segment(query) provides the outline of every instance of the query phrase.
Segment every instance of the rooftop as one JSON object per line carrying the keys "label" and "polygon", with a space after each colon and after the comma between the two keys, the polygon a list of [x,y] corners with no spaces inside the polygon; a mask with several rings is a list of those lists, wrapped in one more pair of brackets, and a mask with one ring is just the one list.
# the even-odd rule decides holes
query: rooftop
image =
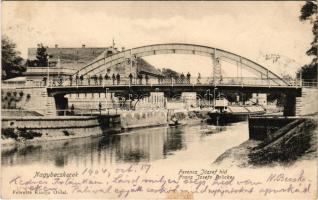
{"label": "rooftop", "polygon": [[[62,47],[56,47],[50,48],[51,47],[47,48],[47,53],[49,56],[50,61],[55,61],[60,60],[60,65],[66,68],[77,69],[78,69],[84,66],[93,60],[100,55],[105,52],[109,55],[112,54],[119,52],[116,48],[110,47],[84,47],[78,48]],[[28,51],[28,59],[31,60],[35,60],[36,56],[37,48],[29,48]]]}
{"label": "rooftop", "polygon": [[[120,52],[118,49],[111,46],[109,47],[86,47],[84,44],[81,48],[74,47],[76,48],[68,47],[60,47],[56,46],[47,48],[47,53],[49,57],[49,62],[54,64],[57,67],[66,68],[74,70],[78,70],[90,63],[94,60],[101,57],[107,57],[113,54]],[[149,63],[142,58],[138,58],[138,64],[140,72],[158,75],[162,73]],[[28,60],[36,60],[36,56],[37,48],[28,48]]]}

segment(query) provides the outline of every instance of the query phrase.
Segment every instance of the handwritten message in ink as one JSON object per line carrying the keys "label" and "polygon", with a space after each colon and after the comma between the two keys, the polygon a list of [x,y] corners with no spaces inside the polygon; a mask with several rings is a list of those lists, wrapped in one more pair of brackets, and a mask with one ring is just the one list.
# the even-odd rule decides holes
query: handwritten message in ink
{"label": "handwritten message in ink", "polygon": [[304,194],[313,192],[312,181],[307,177],[305,170],[299,170],[296,174],[290,175],[283,172],[272,172],[263,176],[264,178],[242,177],[228,169],[215,168],[195,170],[189,169],[180,169],[175,171],[172,176],[164,173],[158,173],[158,170],[153,171],[153,167],[149,164],[135,164],[111,169],[103,168],[86,168],[80,171],[49,172],[43,171],[37,171],[29,177],[22,174],[16,175],[10,179],[8,183],[12,189],[12,194],[17,196],[28,195],[44,195],[48,196],[53,195],[91,194],[93,195],[97,194],[110,195],[115,198],[128,198],[137,194],[146,194],[163,195],[169,198],[174,198],[178,195],[185,199],[192,198],[196,195],[204,194],[213,197],[223,197],[240,194],[251,195],[256,194],[264,196],[264,197],[277,194]]}

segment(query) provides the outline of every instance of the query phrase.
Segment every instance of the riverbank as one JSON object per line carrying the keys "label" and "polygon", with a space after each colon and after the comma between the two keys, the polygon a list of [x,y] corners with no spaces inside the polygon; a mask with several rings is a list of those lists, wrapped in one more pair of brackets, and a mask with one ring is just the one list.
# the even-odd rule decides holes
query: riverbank
{"label": "riverbank", "polygon": [[2,116],[1,139],[1,145],[3,149],[9,149],[18,146],[25,146],[38,143],[50,141],[55,141],[79,138],[88,137],[98,137],[118,129],[117,124],[119,120],[112,119],[110,120],[108,116],[15,116]]}
{"label": "riverbank", "polygon": [[[166,110],[141,110],[137,111],[131,111],[123,112],[115,116],[57,116],[53,117],[35,116],[20,117],[8,116],[2,118],[2,130],[1,144],[3,148],[10,148],[16,146],[48,141],[72,139],[76,138],[101,136],[107,134],[118,133],[123,130],[132,129],[138,129],[157,126],[166,126],[168,123]],[[201,123],[202,119],[206,116],[199,111],[184,111],[176,113],[178,119],[186,121],[186,124],[196,124]]]}
{"label": "riverbank", "polygon": [[269,166],[284,165],[288,166],[302,160],[311,160],[317,157],[317,137],[318,133],[317,122],[317,118],[307,118],[294,121],[274,132],[270,138],[263,140],[259,140],[251,139],[237,146],[226,151],[214,161],[214,164],[219,164],[227,166],[250,167]]}
{"label": "riverbank", "polygon": [[2,150],[8,150],[17,147],[21,146],[25,146],[51,141],[56,141],[73,139],[89,137],[99,137],[103,135],[103,132],[100,127],[95,127],[78,128],[66,129],[41,129],[37,130],[29,129],[16,129],[10,128],[2,129],[1,140],[1,146]]}

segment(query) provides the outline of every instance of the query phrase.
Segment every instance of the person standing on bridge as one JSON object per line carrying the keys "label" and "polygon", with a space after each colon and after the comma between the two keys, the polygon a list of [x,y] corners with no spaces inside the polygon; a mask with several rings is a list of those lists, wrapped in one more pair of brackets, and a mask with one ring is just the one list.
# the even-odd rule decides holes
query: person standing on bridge
{"label": "person standing on bridge", "polygon": [[161,76],[160,75],[156,78],[158,78],[158,84],[162,83],[161,82]]}
{"label": "person standing on bridge", "polygon": [[101,116],[102,106],[101,101],[100,103],[99,101],[98,108],[100,114]]}
{"label": "person standing on bridge", "polygon": [[47,77],[45,76],[44,75],[43,80],[44,84],[42,85],[46,86],[47,81]]}
{"label": "person standing on bridge", "polygon": [[180,74],[181,84],[185,83],[184,82],[185,74],[184,76],[183,71],[181,75]]}
{"label": "person standing on bridge", "polygon": [[80,75],[80,85],[84,84],[83,83],[84,78],[83,75]]}
{"label": "person standing on bridge", "polygon": [[62,86],[63,84],[63,76],[59,75],[59,86]]}
{"label": "person standing on bridge", "polygon": [[104,77],[105,81],[106,85],[107,84],[110,77],[109,76],[107,72]]}
{"label": "person standing on bridge", "polygon": [[96,79],[98,79],[96,73],[93,77],[94,81],[94,84],[97,85],[98,84],[98,80]]}
{"label": "person standing on bridge", "polygon": [[72,82],[73,78],[72,80],[72,75],[69,75],[70,86],[72,86]]}
{"label": "person standing on bridge", "polygon": [[142,80],[143,78],[142,74],[138,74],[139,84],[142,84]]}
{"label": "person standing on bridge", "polygon": [[103,78],[101,74],[99,74],[99,84],[102,85]]}
{"label": "person standing on bridge", "polygon": [[121,84],[120,83],[120,74],[118,72],[116,76],[117,81],[117,85]]}
{"label": "person standing on bridge", "polygon": [[87,78],[88,83],[89,87],[90,85],[91,78],[89,74]]}
{"label": "person standing on bridge", "polygon": [[133,77],[132,73],[129,74],[130,86],[132,83]]}
{"label": "person standing on bridge", "polygon": [[78,74],[76,74],[75,81],[76,85],[78,85],[78,82],[79,78]]}
{"label": "person standing on bridge", "polygon": [[145,75],[146,85],[148,85],[149,78],[148,74]]}
{"label": "person standing on bridge", "polygon": [[71,107],[70,115],[74,115],[74,111],[75,107],[74,109],[74,104],[72,104]]}
{"label": "person standing on bridge", "polygon": [[188,71],[187,76],[187,83],[190,84],[190,81],[191,75]]}
{"label": "person standing on bridge", "polygon": [[202,74],[198,73],[197,82],[197,84],[201,84],[200,79],[201,79],[201,75]]}
{"label": "person standing on bridge", "polygon": [[113,85],[115,85],[115,80],[116,78],[114,73],[113,72],[112,77]]}
{"label": "person standing on bridge", "polygon": [[221,74],[219,82],[221,85],[223,82],[223,78]]}

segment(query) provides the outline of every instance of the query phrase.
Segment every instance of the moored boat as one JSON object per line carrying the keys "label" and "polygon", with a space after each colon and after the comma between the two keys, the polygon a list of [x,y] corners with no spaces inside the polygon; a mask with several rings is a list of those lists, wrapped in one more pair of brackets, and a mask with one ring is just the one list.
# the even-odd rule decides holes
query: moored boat
{"label": "moored boat", "polygon": [[176,122],[173,122],[169,123],[169,126],[172,127],[183,126],[187,124],[184,122],[174,121]]}
{"label": "moored boat", "polygon": [[264,114],[266,112],[264,108],[262,106],[258,105],[228,105],[228,101],[223,99],[219,99],[215,101],[215,105],[213,110],[208,113],[210,120],[208,120],[214,124],[222,124],[238,122],[247,120],[248,116]]}

